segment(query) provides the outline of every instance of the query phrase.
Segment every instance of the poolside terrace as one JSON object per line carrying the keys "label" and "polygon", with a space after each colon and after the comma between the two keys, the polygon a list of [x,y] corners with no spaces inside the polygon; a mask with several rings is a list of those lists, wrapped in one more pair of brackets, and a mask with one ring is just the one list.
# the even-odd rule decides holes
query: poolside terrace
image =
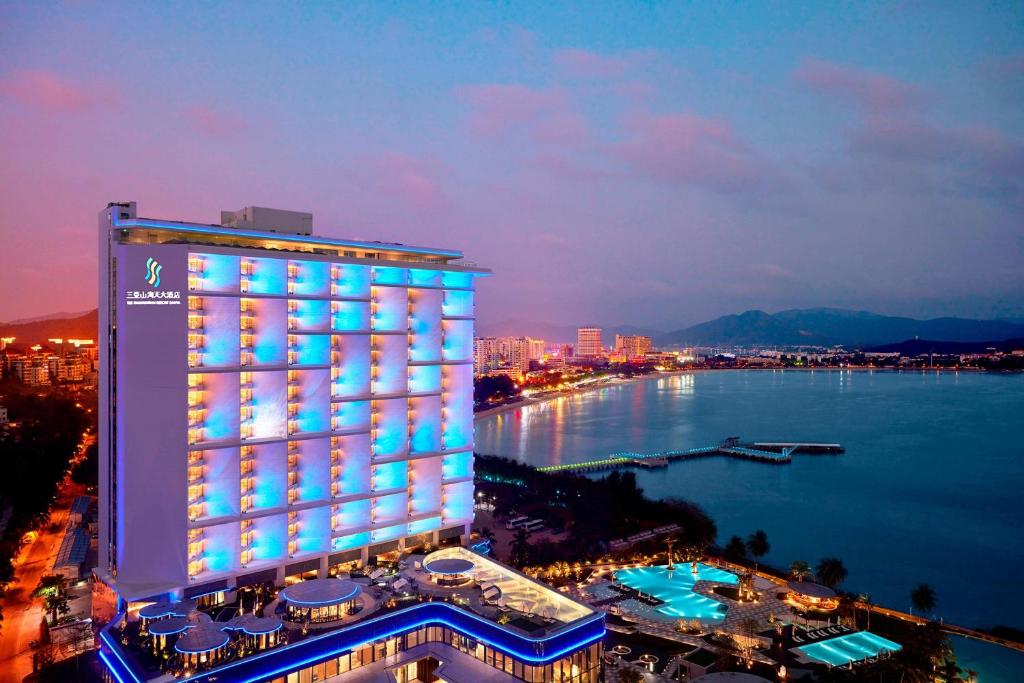
{"label": "poolside terrace", "polygon": [[[335,659],[344,652],[361,652],[382,639],[392,644],[357,656],[359,667],[381,660],[404,661],[398,654],[425,644],[439,650],[432,656],[452,671],[464,669],[442,651],[465,637],[489,646],[495,653],[537,665],[547,664],[604,636],[603,613],[493,561],[462,548],[447,548],[427,556],[411,555],[396,564],[334,578],[302,582],[283,589],[252,610],[232,605],[201,609],[191,602],[150,604],[121,617],[102,632],[102,660],[120,672],[123,683],[159,680],[249,680],[255,671],[264,676],[267,662],[299,662],[320,656]],[[466,581],[451,585],[437,568],[455,567],[464,572]],[[398,633],[422,633],[409,640]]]}

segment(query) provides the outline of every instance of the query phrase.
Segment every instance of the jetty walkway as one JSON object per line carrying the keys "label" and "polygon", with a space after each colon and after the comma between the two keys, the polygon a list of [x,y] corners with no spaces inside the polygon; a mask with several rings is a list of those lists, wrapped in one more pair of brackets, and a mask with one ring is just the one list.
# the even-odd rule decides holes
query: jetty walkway
{"label": "jetty walkway", "polygon": [[625,452],[614,453],[605,458],[581,462],[539,467],[538,471],[549,473],[581,473],[639,467],[648,469],[668,466],[669,462],[713,456],[725,456],[773,464],[787,464],[791,462],[794,454],[840,454],[845,451],[839,443],[768,442],[741,443],[737,437],[730,437],[718,445],[651,453]]}

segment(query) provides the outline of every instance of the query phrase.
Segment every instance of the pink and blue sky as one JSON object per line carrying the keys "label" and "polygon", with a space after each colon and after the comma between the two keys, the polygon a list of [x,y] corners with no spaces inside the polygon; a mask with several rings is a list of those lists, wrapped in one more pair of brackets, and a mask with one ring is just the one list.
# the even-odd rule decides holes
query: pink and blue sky
{"label": "pink and blue sky", "polygon": [[323,4],[26,2],[0,4],[0,320],[95,307],[95,215],[110,200],[137,200],[143,216],[214,222],[222,210],[251,204],[313,211],[317,233],[459,248],[497,274],[481,284],[480,315],[485,325],[505,319],[573,323],[632,324],[668,329],[748,308],[838,306],[917,316],[1024,317],[1024,5],[1018,2],[772,3],[327,3]]}

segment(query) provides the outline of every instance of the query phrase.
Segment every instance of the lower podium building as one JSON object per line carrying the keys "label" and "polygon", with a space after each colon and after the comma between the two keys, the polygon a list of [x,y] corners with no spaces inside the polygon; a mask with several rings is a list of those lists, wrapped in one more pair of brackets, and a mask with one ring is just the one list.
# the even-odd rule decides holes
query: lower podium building
{"label": "lower podium building", "polygon": [[311,683],[321,681],[361,681],[478,683],[509,681],[596,683],[600,677],[604,631],[604,613],[573,601],[562,594],[488,558],[460,547],[449,547],[424,555],[410,555],[398,566],[336,578],[312,579],[260,594],[238,596],[242,610],[199,608],[194,600],[151,602],[120,617],[102,630],[100,655],[108,681],[127,683],[188,681],[198,683]]}

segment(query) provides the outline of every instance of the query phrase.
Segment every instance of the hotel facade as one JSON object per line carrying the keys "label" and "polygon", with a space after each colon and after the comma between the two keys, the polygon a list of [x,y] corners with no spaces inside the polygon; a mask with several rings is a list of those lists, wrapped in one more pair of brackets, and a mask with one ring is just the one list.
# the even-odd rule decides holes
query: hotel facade
{"label": "hotel facade", "polygon": [[230,587],[254,572],[277,579],[401,546],[411,537],[467,532],[473,516],[472,449],[472,352],[475,278],[487,272],[458,263],[463,254],[447,250],[313,238],[293,212],[270,212],[268,220],[292,221],[294,233],[138,219],[134,204],[109,206],[101,215],[101,318],[102,394],[100,571],[127,601],[168,592],[184,596]]}
{"label": "hotel facade", "polygon": [[[312,215],[252,207],[222,214],[220,226],[139,218],[135,203],[111,204],[100,213],[100,529],[98,578],[116,591],[120,616],[103,632],[101,656],[114,681],[147,680],[146,672],[124,652],[118,637],[141,605],[178,605],[229,600],[246,586],[287,584],[301,578],[333,576],[335,568],[365,565],[381,554],[468,537],[473,516],[473,343],[475,279],[490,272],[463,261],[461,251],[313,237]],[[278,680],[252,672],[273,672],[289,683],[301,665],[337,672],[342,653],[373,649],[361,665],[437,640],[454,651],[483,643],[480,658],[522,680],[563,660],[573,662],[564,680],[590,680],[604,621],[591,613],[572,615],[573,628],[554,619],[550,635],[523,634],[446,603],[353,624],[317,641],[304,640],[260,654],[261,663],[234,661],[216,680]],[[212,657],[182,662],[183,671],[212,668]],[[457,679],[455,663],[447,663],[449,679]],[[389,638],[378,659],[375,642]]]}

